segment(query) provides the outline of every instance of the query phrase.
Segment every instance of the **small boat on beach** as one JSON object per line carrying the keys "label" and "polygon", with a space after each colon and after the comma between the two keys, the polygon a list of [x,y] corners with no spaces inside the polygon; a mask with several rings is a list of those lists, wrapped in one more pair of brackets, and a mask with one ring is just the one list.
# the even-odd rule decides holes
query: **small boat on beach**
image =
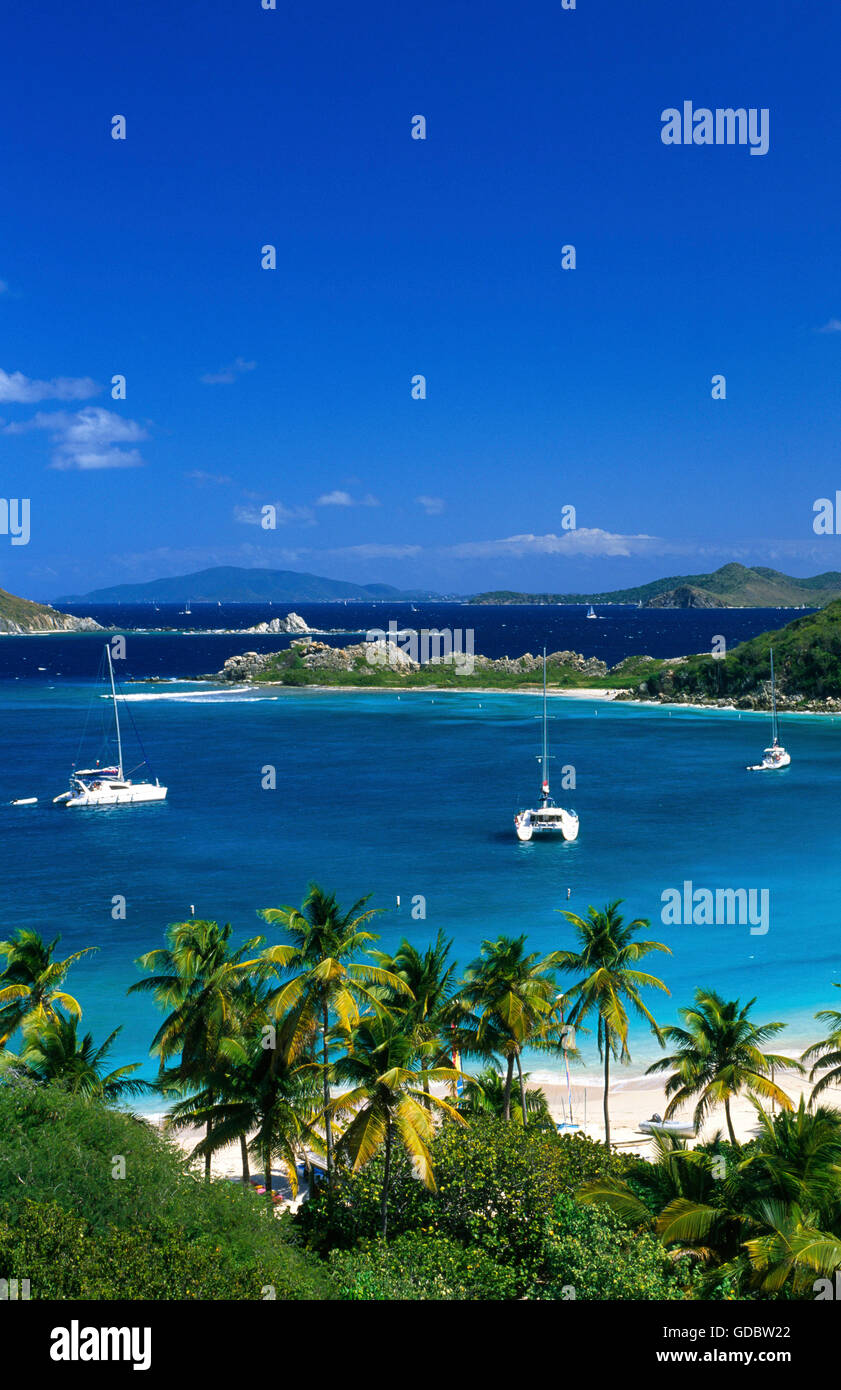
{"label": "small boat on beach", "polygon": [[106,644],[105,649],[116,735],[117,765],[99,766],[75,770],[71,773],[69,789],[53,799],[53,804],[60,804],[72,808],[124,805],[165,800],[168,788],[160,785],[157,778],[154,783],[146,781],[134,782],[124,774],[123,750],[116,690],[110,644]]}
{"label": "small boat on beach", "polygon": [[655,1113],[650,1119],[641,1121],[638,1127],[639,1131],[645,1134],[665,1133],[677,1137],[696,1138],[696,1128],[693,1122],[676,1120],[665,1121],[659,1114]]}
{"label": "small boat on beach", "polygon": [[754,765],[748,765],[747,770],[755,771],[764,770],[776,770],[788,766],[791,762],[791,756],[779,742],[778,733],[778,719],[776,705],[775,682],[773,656],[773,648],[770,652],[771,682],[772,716],[772,744],[764,750],[762,761]]}
{"label": "small boat on beach", "polygon": [[566,841],[575,841],[579,832],[579,818],[575,812],[558,807],[550,794],[547,772],[548,755],[547,746],[547,730],[546,647],[543,652],[543,727],[542,754],[538,755],[542,770],[540,807],[521,810],[515,817],[515,829],[518,840],[525,842],[531,841],[534,835],[562,838]]}

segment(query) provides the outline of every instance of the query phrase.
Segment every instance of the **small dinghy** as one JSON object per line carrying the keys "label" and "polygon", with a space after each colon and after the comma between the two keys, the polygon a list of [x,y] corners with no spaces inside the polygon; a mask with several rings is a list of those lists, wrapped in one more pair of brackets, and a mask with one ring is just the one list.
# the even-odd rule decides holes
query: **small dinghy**
{"label": "small dinghy", "polygon": [[696,1128],[693,1122],[675,1120],[664,1121],[660,1115],[656,1113],[649,1120],[641,1121],[638,1127],[639,1131],[645,1134],[651,1134],[662,1132],[678,1137],[692,1138],[696,1137]]}

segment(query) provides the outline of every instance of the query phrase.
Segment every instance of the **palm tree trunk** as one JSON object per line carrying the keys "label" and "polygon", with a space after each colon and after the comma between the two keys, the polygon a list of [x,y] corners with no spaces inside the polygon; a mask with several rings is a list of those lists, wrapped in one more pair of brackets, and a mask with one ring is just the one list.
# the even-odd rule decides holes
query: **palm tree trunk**
{"label": "palm tree trunk", "polygon": [[246,1134],[241,1134],[240,1138],[242,1169],[242,1183],[247,1185],[250,1181],[250,1172],[248,1151],[247,1138]]}
{"label": "palm tree trunk", "polygon": [[270,1209],[273,1205],[272,1200],[272,1180],[271,1157],[271,1152],[270,1148],[266,1148],[264,1162],[264,1178],[266,1190],[266,1197]]}
{"label": "palm tree trunk", "polygon": [[507,1070],[503,1096],[503,1119],[510,1122],[510,1101],[513,1076],[514,1059],[513,1054],[509,1054],[507,1064]]}
{"label": "palm tree trunk", "polygon": [[329,1109],[330,1097],[329,1074],[329,1055],[327,1038],[328,1026],[328,1009],[325,1001],[323,1008],[322,1018],[323,1026],[323,1092],[325,1123],[326,1160],[327,1168],[328,1188],[332,1192],[333,1180],[332,1124]]}
{"label": "palm tree trunk", "polygon": [[515,1053],[519,1079],[519,1087],[523,1126],[525,1131],[527,1124],[527,1117],[526,1094],[519,1047]]}
{"label": "palm tree trunk", "polygon": [[605,1026],[605,1049],[604,1092],[603,1106],[605,1129],[605,1141],[607,1149],[610,1150],[610,1128],[609,1105],[609,1075],[610,1053],[610,1037],[609,1030]]}
{"label": "palm tree trunk", "polygon": [[735,1134],[730,1109],[730,1098],[726,1097],[724,1102],[725,1108],[726,1122],[731,1142],[735,1148],[739,1147]]}
{"label": "palm tree trunk", "polygon": [[381,1238],[385,1241],[387,1234],[387,1214],[388,1191],[390,1175],[391,1147],[392,1142],[391,1127],[390,1122],[386,1128],[384,1169],[384,1173],[381,1200]]}
{"label": "palm tree trunk", "polygon": [[[211,1153],[208,1151],[205,1155],[205,1181],[209,1183],[211,1176]],[[212,1122],[209,1118],[206,1123],[206,1136],[209,1141],[212,1131]]]}

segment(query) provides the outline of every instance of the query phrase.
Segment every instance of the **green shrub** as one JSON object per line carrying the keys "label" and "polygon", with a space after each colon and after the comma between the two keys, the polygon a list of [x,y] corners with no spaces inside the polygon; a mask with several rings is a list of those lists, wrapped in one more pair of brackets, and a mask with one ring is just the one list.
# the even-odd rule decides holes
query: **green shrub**
{"label": "green shrub", "polygon": [[565,1193],[556,1199],[554,1219],[550,1223],[547,1242],[546,1287],[541,1297],[555,1299],[574,1296],[577,1301],[684,1299],[687,1295],[686,1286],[691,1277],[685,1262],[673,1262],[653,1234],[634,1232],[606,1207],[582,1205]]}
{"label": "green shrub", "polygon": [[[276,1219],[256,1194],[226,1180],[206,1184],[191,1173],[184,1155],[147,1123],[56,1088],[21,1083],[0,1085],[0,1278],[29,1278],[33,1297],[114,1298],[260,1298],[263,1285],[274,1286],[278,1299],[328,1298],[331,1286],[324,1267],[298,1248],[288,1218]],[[124,1159],[124,1177],[115,1161]]]}
{"label": "green shrub", "polygon": [[418,1300],[506,1301],[518,1297],[518,1279],[515,1271],[496,1262],[480,1247],[465,1248],[447,1237],[432,1233],[415,1232],[400,1236],[392,1242],[366,1241],[353,1251],[334,1251],[330,1258],[330,1266],[338,1298],[359,1301]]}
{"label": "green shrub", "polygon": [[[584,1182],[607,1172],[622,1176],[630,1163],[626,1157],[608,1154],[604,1146],[582,1137],[563,1137],[537,1129],[526,1130],[494,1118],[473,1120],[467,1128],[446,1123],[433,1140],[432,1155],[438,1190],[430,1193],[414,1176],[406,1159],[396,1156],[389,1198],[389,1230],[392,1238],[421,1229],[443,1235],[466,1248],[479,1247],[495,1261],[518,1271],[522,1296],[544,1281],[548,1226],[555,1214],[555,1200],[559,1193],[572,1193]],[[343,1179],[339,1199],[332,1206],[325,1191],[303,1206],[296,1220],[308,1244],[317,1249],[350,1248],[362,1239],[374,1239],[379,1229],[379,1205],[382,1177],[382,1161],[377,1157],[357,1174]]]}

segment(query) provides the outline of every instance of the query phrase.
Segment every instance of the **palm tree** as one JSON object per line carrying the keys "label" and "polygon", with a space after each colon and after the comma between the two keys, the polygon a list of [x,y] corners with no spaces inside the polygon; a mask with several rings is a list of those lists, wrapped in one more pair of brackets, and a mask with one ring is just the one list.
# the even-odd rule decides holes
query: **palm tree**
{"label": "palm tree", "polygon": [[287,1174],[293,1194],[297,1195],[297,1163],[306,1146],[318,1150],[321,1146],[313,1124],[320,1111],[320,1083],[314,1067],[310,1063],[290,1064],[285,1047],[265,1048],[261,1039],[251,1039],[244,1062],[227,1066],[223,1074],[212,1079],[209,1088],[175,1105],[167,1118],[167,1128],[206,1125],[206,1137],[197,1144],[194,1153],[208,1161],[213,1153],[238,1139],[243,1147],[243,1182],[249,1182],[248,1153],[255,1155],[262,1163],[268,1203],[272,1200],[272,1162],[277,1157]]}
{"label": "palm tree", "polygon": [[604,1063],[604,1102],[605,1144],[610,1149],[609,1086],[611,1054],[622,1062],[631,1062],[628,1044],[629,1021],[626,1000],[637,1015],[645,1019],[662,1043],[661,1030],[640,997],[640,989],[653,988],[670,993],[664,983],[656,977],[636,969],[636,963],[654,951],[672,954],[662,942],[634,940],[639,931],[650,928],[650,921],[639,918],[626,924],[618,910],[622,900],[614,900],[600,912],[590,905],[586,919],[568,911],[563,912],[579,938],[580,950],[556,952],[558,969],[582,976],[564,995],[564,1007],[571,1001],[567,1024],[578,1028],[591,1013],[598,1015],[598,1052]]}
{"label": "palm tree", "polygon": [[6,956],[6,966],[0,975],[0,1049],[18,1028],[33,1023],[55,1022],[59,1017],[58,1008],[77,1018],[81,1017],[82,1009],[76,999],[61,988],[72,965],[84,956],[99,948],[91,947],[75,952],[63,961],[53,960],[53,954],[61,936],[46,944],[36,931],[20,928],[10,940],[0,942],[0,956]]}
{"label": "palm tree", "polygon": [[483,941],[479,956],[467,969],[457,992],[456,1007],[459,1024],[456,1035],[459,1048],[467,1053],[487,1057],[500,1054],[506,1058],[506,1074],[503,1096],[503,1118],[510,1121],[510,1099],[514,1067],[517,1067],[523,1124],[527,1124],[527,1107],[522,1060],[522,1047],[535,1040],[546,1041],[555,1026],[560,1029],[560,1018],[555,1000],[556,984],[553,971],[557,963],[554,953],[542,958],[536,953],[526,954],[524,934],[515,938],[501,936],[495,941]]}
{"label": "palm tree", "polygon": [[141,1063],[127,1065],[103,1074],[105,1059],[121,1029],[116,1029],[96,1048],[90,1033],[78,1039],[76,1018],[58,1017],[37,1026],[30,1026],[25,1031],[25,1044],[18,1061],[40,1082],[57,1082],[72,1093],[110,1103],[156,1089],[152,1084],[132,1076]]}
{"label": "palm tree", "polygon": [[[830,1087],[841,1084],[841,1011],[833,1010],[821,1010],[814,1017],[829,1025],[826,1037],[808,1048],[802,1055],[802,1061],[814,1061],[808,1076],[813,1083],[821,1071],[827,1073],[815,1082],[811,1096],[812,1101]],[[841,984],[834,982],[832,987],[841,988]]]}
{"label": "palm tree", "polygon": [[803,1071],[798,1063],[784,1056],[762,1052],[762,1045],[786,1026],[779,1021],[756,1026],[747,1018],[755,999],[740,1008],[739,1001],[725,1001],[713,991],[700,988],[695,992],[695,1006],[678,1010],[687,1027],[667,1026],[662,1031],[663,1039],[677,1044],[677,1052],[650,1065],[648,1073],[672,1070],[665,1089],[670,1100],[665,1113],[666,1120],[685,1102],[697,1098],[694,1114],[696,1129],[716,1106],[723,1103],[731,1143],[738,1148],[729,1105],[733,1097],[745,1090],[752,1096],[773,1099],[784,1109],[791,1109],[791,1100],[771,1078],[772,1068],[791,1068]]}
{"label": "palm tree", "polygon": [[[130,987],[129,992],[153,993],[160,1007],[170,1010],[154,1037],[150,1051],[160,1059],[160,1084],[163,1089],[182,1094],[204,1090],[223,1069],[222,1063],[234,1064],[244,1062],[246,1054],[245,1042],[259,1008],[246,976],[250,963],[242,958],[264,943],[262,937],[253,938],[233,951],[230,945],[232,930],[230,923],[221,928],[216,922],[196,919],[171,925],[167,931],[168,946],[144,954],[136,963],[151,974]],[[205,1152],[205,1178],[210,1179],[210,1152]],[[177,1055],[180,1060],[168,1070],[165,1063]],[[212,1121],[207,1119],[208,1137]]]}
{"label": "palm tree", "polygon": [[[465,1077],[464,1096],[457,1104],[458,1113],[468,1117],[476,1115],[492,1115],[503,1119],[505,1108],[505,1088],[503,1079],[493,1067],[489,1067],[474,1077]],[[543,1089],[526,1087],[526,1113],[530,1120],[554,1126]],[[516,1123],[522,1123],[522,1109],[515,1111]],[[523,1081],[528,1084],[529,1076],[525,1072]]]}
{"label": "palm tree", "polygon": [[[464,1121],[452,1105],[418,1086],[420,1066],[437,1044],[421,1042],[407,1034],[401,1021],[381,1012],[360,1018],[346,1036],[347,1053],[334,1064],[336,1081],[348,1084],[349,1090],[330,1102],[333,1113],[353,1114],[340,1140],[340,1150],[348,1154],[355,1173],[382,1148],[385,1152],[380,1210],[382,1239],[387,1235],[388,1197],[394,1142],[400,1143],[412,1162],[415,1173],[430,1190],[436,1188],[429,1146],[434,1133],[433,1111],[464,1125]],[[453,1067],[431,1067],[426,1070],[427,1081],[456,1081],[461,1074]]]}
{"label": "palm tree", "polygon": [[[457,967],[456,963],[448,960],[453,943],[440,929],[434,942],[422,951],[404,938],[394,956],[378,951],[370,952],[383,968],[397,976],[409,990],[410,995],[387,987],[383,992],[383,999],[390,1012],[403,1018],[408,1031],[424,1042],[442,1039],[435,1061],[438,1065],[447,1065],[449,1053],[443,1040],[446,1030],[445,1011],[453,992],[453,981]],[[424,1093],[429,1094],[428,1080],[422,1068],[422,1082]]]}
{"label": "palm tree", "polygon": [[313,883],[300,909],[290,907],[262,909],[260,913],[264,920],[279,927],[286,937],[285,943],[265,948],[258,963],[264,973],[271,972],[281,976],[282,982],[267,996],[266,1007],[273,1018],[286,1021],[289,1060],[293,1062],[313,1051],[321,1037],[321,1070],[328,1184],[332,1187],[333,1175],[330,1039],[331,1015],[335,1016],[342,1031],[347,1033],[358,1020],[362,1004],[380,1008],[378,993],[384,986],[409,998],[412,992],[395,973],[371,963],[353,960],[379,938],[365,929],[377,910],[364,910],[368,897],[355,901],[348,910],[341,909],[334,894],[329,894]]}
{"label": "palm tree", "polygon": [[[718,1180],[712,1165],[717,1155],[700,1149],[688,1151],[683,1141],[662,1132],[656,1134],[657,1164],[635,1175],[635,1189],[642,1181],[650,1201],[618,1177],[605,1176],[582,1186],[577,1195],[581,1202],[607,1205],[632,1226],[652,1227],[662,1243],[676,1253],[695,1256],[711,1266],[702,1282],[702,1293],[727,1278],[746,1283],[766,1293],[777,1293],[790,1282],[793,1294],[808,1292],[816,1275],[831,1276],[841,1259],[836,1198],[829,1226],[821,1229],[822,1211],[811,1203],[816,1190],[815,1154],[835,1130],[830,1149],[837,1144],[838,1123],[827,1125],[823,1118],[816,1127],[801,1103],[800,1154],[811,1156],[798,1175],[796,1162],[785,1167],[782,1183],[775,1179],[774,1161],[790,1148],[791,1134],[784,1129],[791,1116],[766,1117],[759,1152]],[[767,1170],[751,1184],[751,1164],[767,1164]],[[824,1161],[831,1163],[830,1150],[825,1151]],[[819,1178],[818,1191],[823,1190],[823,1177]]]}

